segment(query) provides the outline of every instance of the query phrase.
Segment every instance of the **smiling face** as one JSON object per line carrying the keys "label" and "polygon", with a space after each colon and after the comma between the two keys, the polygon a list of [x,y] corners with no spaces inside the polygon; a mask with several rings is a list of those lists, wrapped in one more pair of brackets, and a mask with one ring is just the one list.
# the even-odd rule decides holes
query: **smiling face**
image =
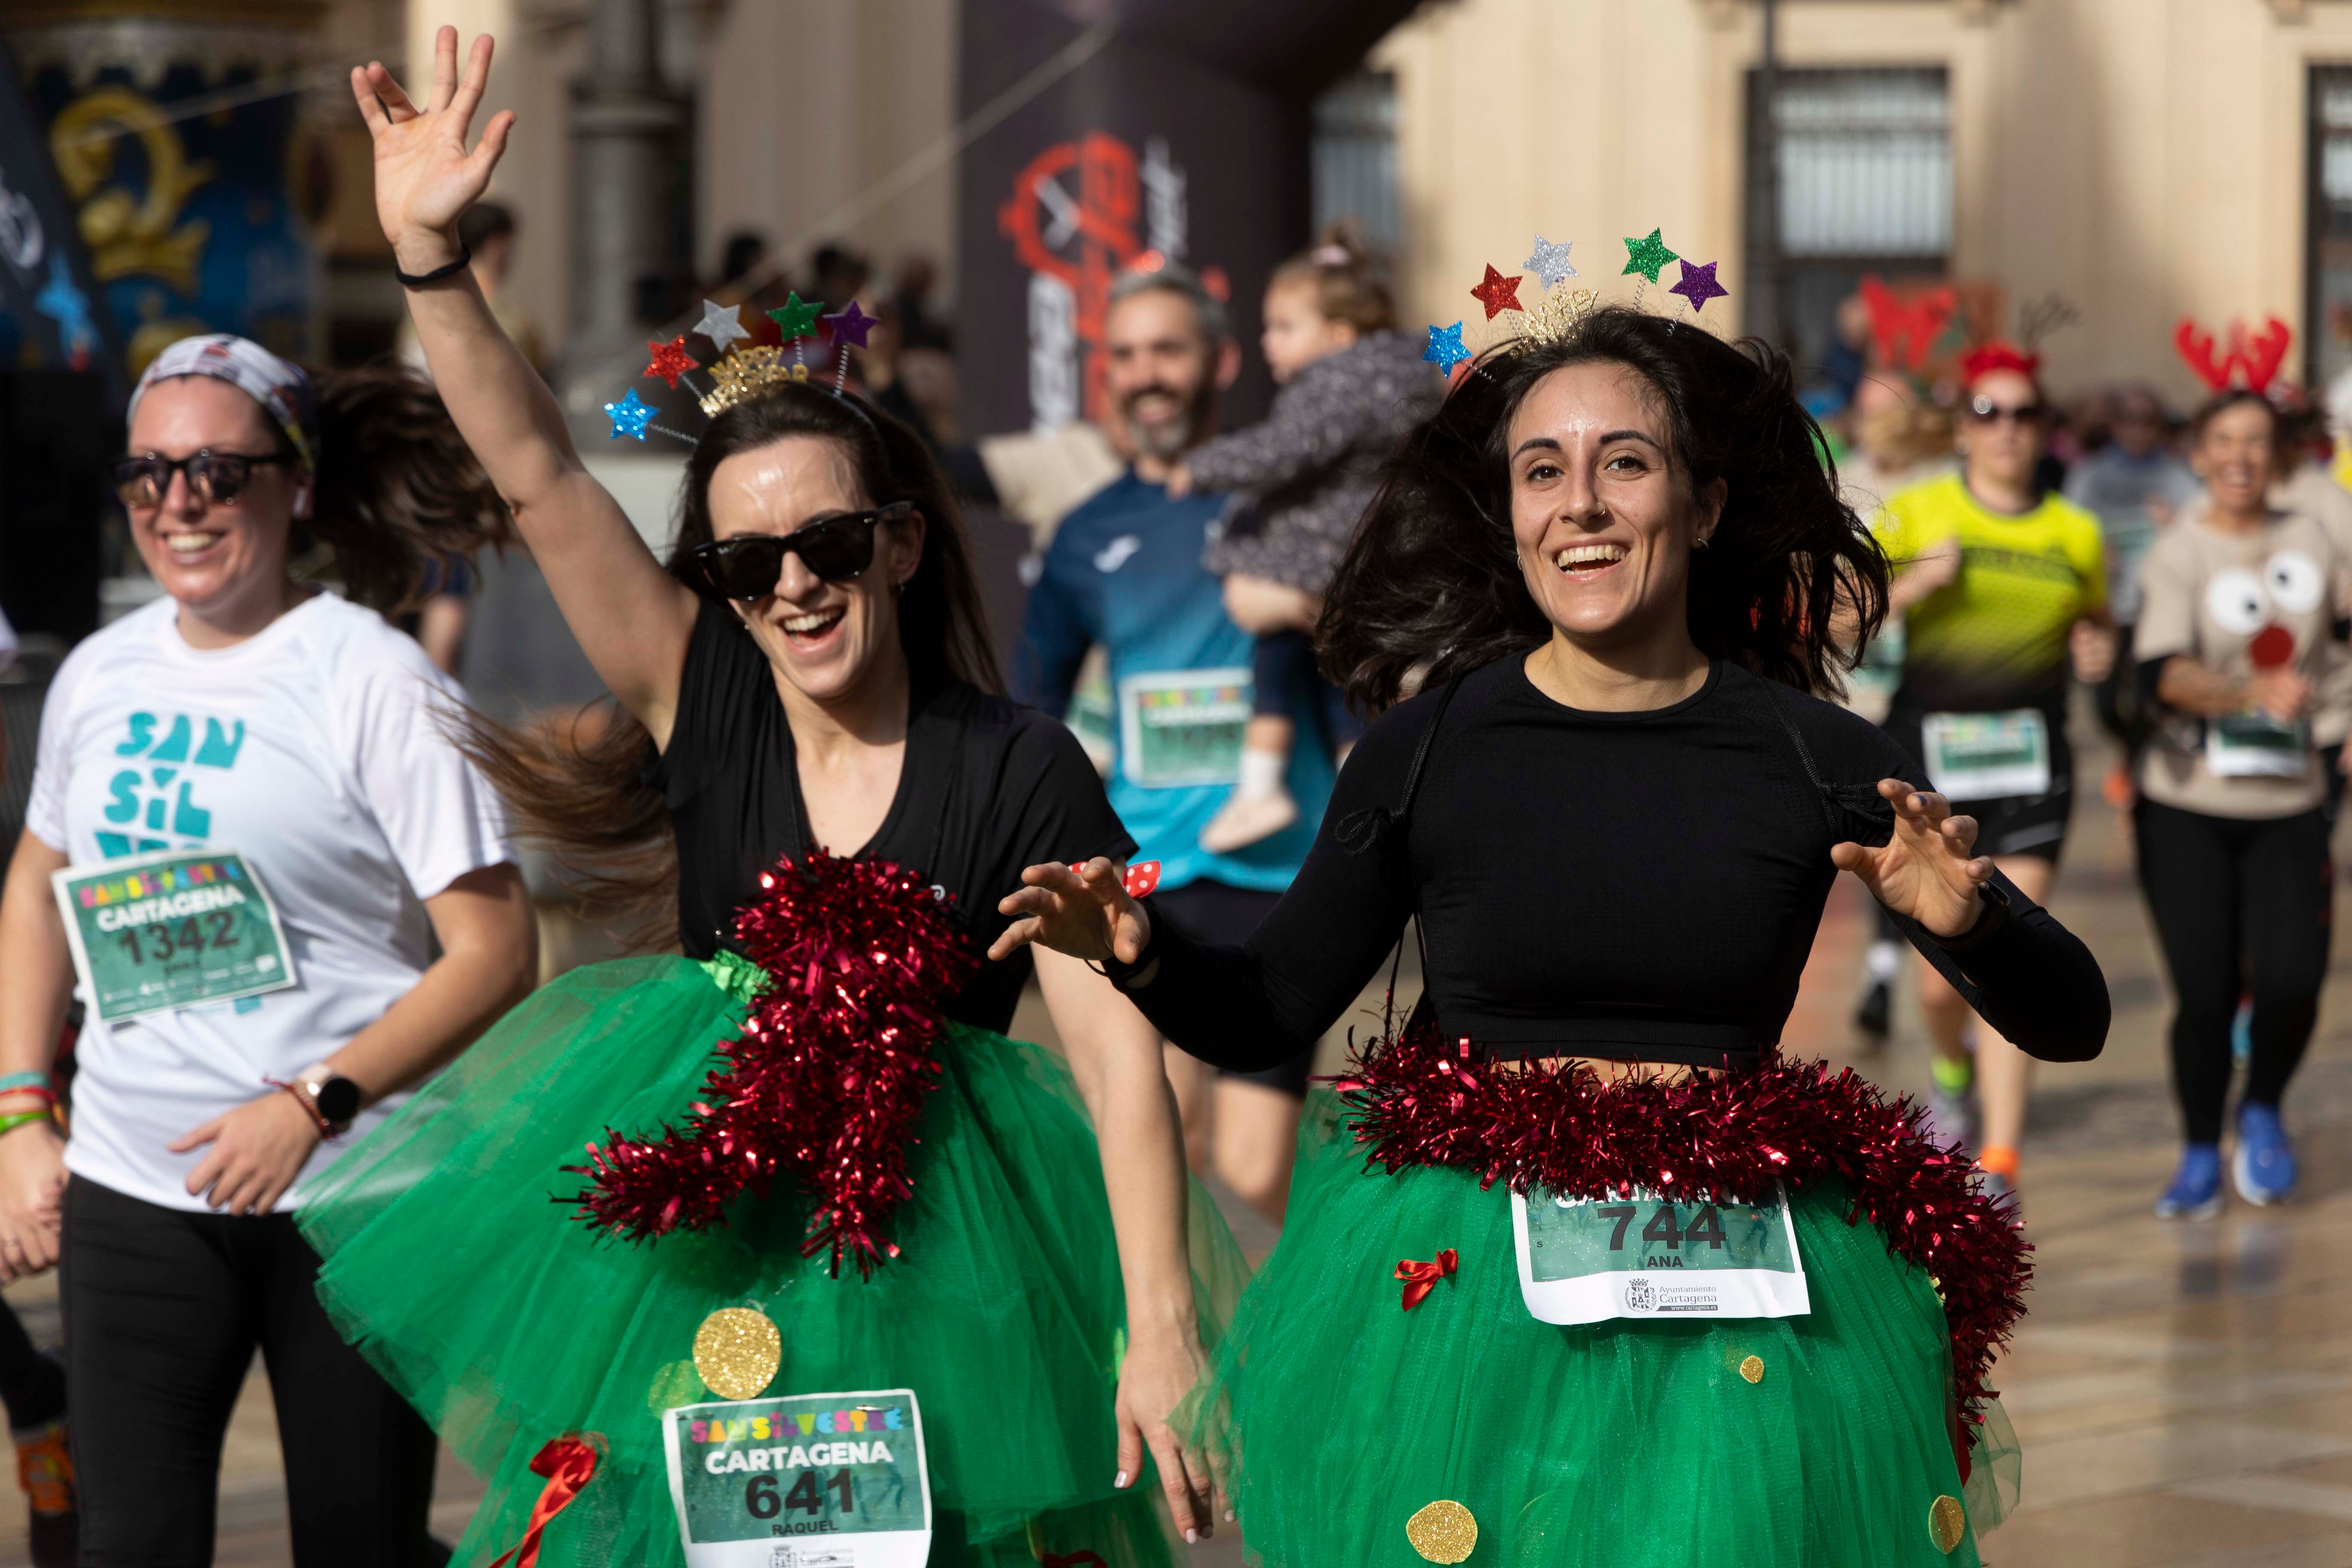
{"label": "smiling face", "polygon": [[[897,589],[915,573],[922,555],[925,523],[919,511],[898,524],[877,526],[873,562],[861,575],[844,582],[827,582],[813,574],[797,552],[786,553],[775,591],[761,601],[730,603],[782,679],[812,700],[825,706],[855,699],[872,680],[889,678],[906,665],[898,633]],[[727,458],[711,472],[708,509],[718,541],[759,534],[785,536],[815,521],[872,509],[850,456],[835,440],[796,435]]]}
{"label": "smiling face", "polygon": [[[133,541],[147,568],[167,594],[203,620],[229,624],[267,619],[285,589],[289,535],[294,519],[309,514],[310,484],[308,474],[292,465],[257,465],[233,500],[209,504],[191,489],[185,472],[174,473],[158,506],[127,506]],[[282,450],[277,431],[257,401],[227,382],[202,375],[157,382],[141,400],[130,432],[129,453],[181,459],[203,451],[273,458]]]}
{"label": "smiling face", "polygon": [[1106,384],[1138,452],[1156,459],[1172,459],[1208,433],[1213,404],[1218,348],[1204,333],[1193,303],[1171,289],[1147,288],[1112,303],[1105,321]]}
{"label": "smiling face", "polygon": [[2259,514],[2264,508],[2267,491],[2275,469],[2276,417],[2266,405],[2251,399],[2230,405],[2206,421],[2192,454],[2193,467],[2207,486],[2217,511],[2241,517]]}
{"label": "smiling face", "polygon": [[1718,479],[1696,496],[1675,457],[1668,411],[1655,388],[1633,369],[1615,362],[1592,362],[1553,371],[1528,391],[1511,421],[1507,439],[1513,532],[1525,582],[1559,635],[1594,652],[1667,635],[1684,636],[1692,552],[1714,531],[1722,510],[1726,486]]}

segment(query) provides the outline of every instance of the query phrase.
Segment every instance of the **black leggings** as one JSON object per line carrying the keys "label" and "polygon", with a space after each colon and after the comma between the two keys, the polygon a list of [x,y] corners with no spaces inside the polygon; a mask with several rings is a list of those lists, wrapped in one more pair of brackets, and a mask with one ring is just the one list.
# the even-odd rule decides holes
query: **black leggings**
{"label": "black leggings", "polygon": [[174,1568],[213,1562],[219,1464],[226,1426],[257,1345],[267,1363],[283,1450],[294,1561],[304,1568],[357,1563],[408,1568],[437,1560],[426,1534],[436,1447],[432,1430],[335,1331],[313,1291],[320,1260],[286,1214],[242,1217],[166,1209],[75,1177],[66,1189],[61,1285],[72,1395],[71,1436],[79,1495],[81,1560],[86,1568]]}
{"label": "black leggings", "polygon": [[2214,1144],[2221,1137],[2232,1067],[2231,1031],[2241,997],[2252,996],[2252,1052],[2243,1100],[2277,1106],[2312,1037],[2329,956],[2333,868],[2324,813],[2316,809],[2284,819],[2240,820],[2185,811],[2142,798],[2136,821],[2140,876],[2177,995],[2170,1041],[2174,1081],[2188,1142]]}
{"label": "black leggings", "polygon": [[0,1301],[0,1406],[5,1406],[7,1425],[19,1432],[37,1429],[65,1414],[65,1372],[58,1362],[36,1348],[16,1314],[5,1301]]}

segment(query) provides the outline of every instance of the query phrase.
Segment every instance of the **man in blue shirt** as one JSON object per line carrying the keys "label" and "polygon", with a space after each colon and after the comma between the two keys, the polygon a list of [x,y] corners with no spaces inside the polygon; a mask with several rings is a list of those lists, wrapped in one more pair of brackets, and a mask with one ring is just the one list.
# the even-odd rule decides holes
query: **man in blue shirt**
{"label": "man in blue shirt", "polygon": [[[1146,858],[1162,862],[1156,909],[1196,941],[1243,942],[1297,872],[1317,830],[1332,784],[1327,747],[1294,746],[1286,782],[1302,814],[1289,828],[1225,855],[1202,850],[1199,833],[1232,794],[1251,702],[1252,639],[1226,616],[1220,582],[1201,563],[1224,503],[1216,494],[1169,498],[1164,481],[1181,454],[1214,434],[1216,398],[1240,368],[1223,308],[1183,268],[1125,274],[1114,283],[1106,323],[1107,384],[1134,450],[1130,469],[1061,521],[1027,604],[1015,694],[1047,712],[1066,713],[1088,645],[1102,644],[1109,659],[1115,755],[1108,783],[1110,800]],[[1220,1075],[1171,1049],[1169,1058],[1195,1168],[1211,1164],[1237,1194],[1278,1221],[1286,1195],[1292,1149],[1310,1063],[1307,1057],[1264,1074]],[[1313,734],[1317,718],[1301,710],[1301,733]]]}

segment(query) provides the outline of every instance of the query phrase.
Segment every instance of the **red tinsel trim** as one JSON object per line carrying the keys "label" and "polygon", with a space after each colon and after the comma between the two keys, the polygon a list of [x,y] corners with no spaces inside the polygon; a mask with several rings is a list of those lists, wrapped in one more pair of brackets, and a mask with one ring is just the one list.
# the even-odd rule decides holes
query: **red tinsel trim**
{"label": "red tinsel trim", "polygon": [[846,1251],[864,1275],[899,1249],[879,1233],[884,1221],[911,1193],[907,1150],[940,1069],[929,1052],[946,1026],[944,1004],[978,963],[946,916],[945,902],[920,876],[887,862],[840,859],[816,850],[798,863],[788,857],[761,879],[764,895],[740,911],[734,931],[740,951],[770,976],[770,987],[750,1008],[741,1036],[719,1047],[726,1064],[712,1070],[685,1127],[640,1142],[608,1130],[604,1145],[589,1145],[590,1165],[565,1167],[593,1178],[577,1199],[577,1216],[605,1232],[636,1241],[724,1223],[725,1208],[741,1193],[763,1198],[778,1174],[790,1174],[816,1199],[803,1256],[829,1250],[835,1276]]}
{"label": "red tinsel trim", "polygon": [[1974,1423],[1994,1359],[2020,1315],[2031,1265],[2011,1200],[1993,1200],[1978,1190],[1966,1158],[1931,1143],[1920,1133],[1921,1109],[1885,1093],[1850,1071],[1772,1058],[1753,1070],[1675,1081],[1654,1074],[1604,1081],[1587,1066],[1495,1070],[1475,1058],[1468,1041],[1447,1041],[1427,1024],[1390,1043],[1367,1045],[1338,1087],[1356,1113],[1354,1137],[1368,1148],[1367,1167],[1449,1166],[1523,1194],[1535,1186],[1575,1196],[1629,1195],[1637,1186],[1677,1201],[1765,1202],[1781,1183],[1799,1192],[1827,1177],[1844,1181],[1850,1195],[1849,1224],[1865,1216],[1881,1229],[1892,1252],[1928,1271],[1944,1299],[1959,1406]]}

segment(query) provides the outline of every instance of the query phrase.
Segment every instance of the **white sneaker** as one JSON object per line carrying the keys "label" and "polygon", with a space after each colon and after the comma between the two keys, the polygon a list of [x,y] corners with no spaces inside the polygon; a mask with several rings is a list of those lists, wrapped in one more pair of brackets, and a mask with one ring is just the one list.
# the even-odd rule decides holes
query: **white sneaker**
{"label": "white sneaker", "polygon": [[1233,795],[1200,833],[1198,843],[1202,849],[1213,854],[1230,853],[1275,835],[1296,823],[1300,816],[1297,802],[1286,790],[1277,788],[1271,795]]}

